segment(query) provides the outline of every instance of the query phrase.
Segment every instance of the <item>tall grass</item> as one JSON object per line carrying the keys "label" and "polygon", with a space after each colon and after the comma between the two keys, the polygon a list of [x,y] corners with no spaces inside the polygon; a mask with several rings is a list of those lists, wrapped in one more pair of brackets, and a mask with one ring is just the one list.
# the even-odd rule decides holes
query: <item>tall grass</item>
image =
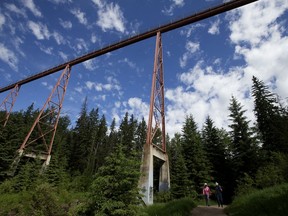
{"label": "tall grass", "polygon": [[191,214],[192,209],[196,207],[196,205],[194,201],[190,198],[184,198],[182,199],[176,200],[166,203],[158,204],[160,203],[156,204],[146,207],[144,211],[150,216],[168,216],[166,215],[173,216],[190,216]]}
{"label": "tall grass", "polygon": [[249,194],[238,197],[234,200],[230,206],[225,209],[225,212],[231,216],[286,216],[288,211],[288,184],[284,184],[282,185],[276,186],[257,191]]}

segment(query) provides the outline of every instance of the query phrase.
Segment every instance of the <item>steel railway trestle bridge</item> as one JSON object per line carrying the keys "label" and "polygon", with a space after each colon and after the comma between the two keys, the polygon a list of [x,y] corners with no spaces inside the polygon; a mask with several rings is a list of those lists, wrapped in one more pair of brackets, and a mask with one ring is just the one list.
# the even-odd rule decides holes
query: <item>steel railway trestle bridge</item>
{"label": "steel railway trestle bridge", "polygon": [[[4,110],[6,114],[4,120],[0,119],[0,123],[5,127],[19,92],[21,86],[28,83],[59,71],[64,70],[58,80],[38,115],[26,137],[18,150],[18,154],[11,166],[10,174],[14,175],[18,164],[22,156],[35,158],[37,157],[45,161],[43,165],[43,169],[49,165],[54,138],[56,131],[60,114],[69,79],[72,66],[79,64],[96,57],[155,36],[156,36],[156,42],[154,64],[150,102],[150,108],[147,129],[146,145],[144,146],[142,166],[141,169],[142,174],[139,182],[139,186],[144,196],[143,199],[146,204],[153,204],[153,158],[163,161],[160,169],[159,190],[168,190],[170,187],[170,182],[168,156],[166,152],[165,131],[164,96],[163,64],[162,57],[162,49],[161,34],[211,17],[240,7],[259,0],[233,0],[203,11],[171,23],[164,25],[141,34],[130,37],[119,42],[89,53],[39,73],[26,78],[4,87],[0,87],[0,94],[9,90],[11,91],[0,105],[0,110]],[[156,145],[152,143],[153,138],[156,132],[155,131],[161,128],[162,135],[161,145]],[[38,141],[42,139],[43,145],[41,152],[35,152],[30,147]],[[37,135],[32,141],[30,135],[37,129]],[[47,118],[49,118],[49,125],[47,125]]]}

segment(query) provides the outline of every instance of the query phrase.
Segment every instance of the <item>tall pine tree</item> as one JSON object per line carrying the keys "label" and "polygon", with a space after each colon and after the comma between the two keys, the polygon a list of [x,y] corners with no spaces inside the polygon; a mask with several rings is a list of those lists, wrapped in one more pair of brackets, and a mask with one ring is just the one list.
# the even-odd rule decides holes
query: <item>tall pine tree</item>
{"label": "tall pine tree", "polygon": [[192,115],[186,117],[184,125],[182,129],[182,143],[183,155],[185,160],[185,164],[188,170],[189,179],[192,183],[196,191],[199,191],[202,186],[205,182],[211,182],[211,167],[205,153],[203,145],[201,141],[201,135],[197,130],[197,126],[194,120]]}
{"label": "tall pine tree", "polygon": [[205,150],[209,160],[212,167],[212,175],[216,182],[221,182],[222,186],[227,182],[227,171],[230,171],[229,170],[226,158],[227,158],[227,142],[225,142],[219,129],[216,128],[212,119],[208,116],[203,127],[202,134],[202,139],[204,147]]}
{"label": "tall pine tree", "polygon": [[230,113],[229,117],[230,117],[231,124],[229,126],[231,129],[230,133],[232,138],[232,150],[233,154],[234,167],[239,176],[245,173],[250,174],[254,174],[257,168],[258,154],[258,148],[254,139],[251,128],[249,126],[249,122],[244,114],[246,112],[241,105],[236,99],[236,98],[232,96],[229,108]]}
{"label": "tall pine tree", "polygon": [[288,126],[287,119],[287,109],[281,109],[277,99],[276,95],[270,92],[268,88],[263,82],[253,76],[252,80],[253,82],[252,90],[252,94],[254,98],[254,112],[256,116],[257,121],[257,125],[263,141],[263,149],[269,156],[271,152],[288,152],[288,137],[287,130]]}
{"label": "tall pine tree", "polygon": [[188,179],[188,172],[183,155],[182,151],[181,140],[181,135],[176,133],[169,146],[169,156],[170,166],[169,164],[170,170],[171,190],[171,194],[173,199],[177,199],[185,197],[192,193],[190,186],[191,184]]}
{"label": "tall pine tree", "polygon": [[136,206],[140,203],[139,195],[138,182],[140,176],[139,167],[139,163],[130,157],[126,157],[122,145],[118,145],[113,153],[108,156],[105,160],[105,164],[100,168],[92,184],[89,194],[89,200],[88,209],[85,215],[98,215],[137,216]]}

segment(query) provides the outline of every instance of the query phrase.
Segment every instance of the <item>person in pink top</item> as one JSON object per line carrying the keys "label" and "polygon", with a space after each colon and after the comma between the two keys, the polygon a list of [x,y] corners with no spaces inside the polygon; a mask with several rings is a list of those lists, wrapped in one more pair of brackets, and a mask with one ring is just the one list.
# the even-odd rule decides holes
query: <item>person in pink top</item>
{"label": "person in pink top", "polygon": [[208,187],[207,183],[205,183],[203,189],[202,193],[203,193],[205,199],[206,205],[206,206],[210,206],[209,203],[209,199],[211,191],[210,190],[209,185]]}

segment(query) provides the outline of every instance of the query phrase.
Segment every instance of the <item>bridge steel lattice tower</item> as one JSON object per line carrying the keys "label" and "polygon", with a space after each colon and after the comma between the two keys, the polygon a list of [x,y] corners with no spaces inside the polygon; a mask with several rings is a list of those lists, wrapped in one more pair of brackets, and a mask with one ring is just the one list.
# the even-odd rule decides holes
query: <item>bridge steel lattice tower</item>
{"label": "bridge steel lattice tower", "polygon": [[[159,185],[156,186],[159,187],[159,191],[165,191],[170,189],[170,185],[169,162],[167,152],[166,154],[165,125],[164,98],[164,86],[163,63],[161,33],[157,31],[154,63],[154,67],[153,72],[149,114],[147,131],[146,144],[144,145],[142,159],[141,172],[141,176],[139,182],[139,186],[143,195],[143,200],[147,206],[148,205],[153,204],[154,178],[154,159],[161,160],[161,166],[159,172]],[[161,133],[161,139],[160,143],[156,143],[156,134],[160,131]]]}
{"label": "bridge steel lattice tower", "polygon": [[0,110],[2,110],[6,113],[5,114],[3,119],[0,119],[0,123],[4,125],[2,126],[5,127],[8,121],[10,114],[15,103],[17,97],[19,93],[20,87],[17,83],[12,90],[11,90],[3,101],[0,106]]}
{"label": "bridge steel lattice tower", "polygon": [[42,168],[45,169],[49,165],[51,157],[51,153],[54,140],[62,106],[67,87],[71,72],[71,69],[69,65],[67,65],[64,70],[61,74],[59,78],[50,95],[43,106],[23,142],[18,150],[18,154],[15,159],[11,166],[9,174],[14,175],[21,157],[24,156],[32,158],[38,158],[44,161]]}

